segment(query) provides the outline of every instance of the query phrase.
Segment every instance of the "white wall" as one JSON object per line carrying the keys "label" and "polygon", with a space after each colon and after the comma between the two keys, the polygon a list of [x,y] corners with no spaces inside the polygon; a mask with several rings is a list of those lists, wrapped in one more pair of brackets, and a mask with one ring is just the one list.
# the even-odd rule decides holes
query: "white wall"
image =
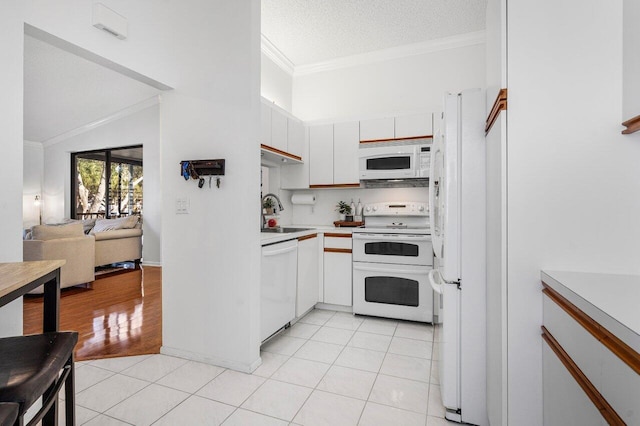
{"label": "white wall", "polygon": [[69,199],[72,182],[70,181],[71,153],[75,152],[135,145],[143,145],[144,188],[143,233],[144,237],[143,252],[144,262],[157,265],[161,263],[161,233],[160,138],[159,107],[157,104],[115,121],[93,128],[88,131],[54,144],[45,146],[44,198],[43,223],[54,223],[69,217],[72,206]]}
{"label": "white wall", "polygon": [[638,55],[638,49],[640,49],[640,26],[637,24],[640,19],[640,3],[636,0],[623,0],[623,31],[624,42],[623,49],[624,65],[623,78],[623,97],[624,103],[622,120],[625,121],[640,114],[640,55]]}
{"label": "white wall", "polygon": [[[44,149],[41,143],[29,141],[24,141],[23,166],[23,229],[39,224],[42,206],[42,191],[44,160]],[[35,199],[36,195],[40,197],[40,205],[35,205]]]}
{"label": "white wall", "polygon": [[[507,340],[507,280],[506,244],[507,230],[506,192],[507,112],[503,110],[486,138],[487,226],[487,250],[486,254],[487,268],[487,310],[487,414],[491,425],[499,425],[506,424],[508,403],[507,372],[508,361]],[[486,111],[490,112],[500,88],[507,88],[506,57],[506,0],[491,0],[487,2],[486,21],[486,82]]]}
{"label": "white wall", "polygon": [[263,53],[261,53],[261,95],[285,110],[291,113],[292,109],[292,99],[293,77],[278,66],[269,58]]}
{"label": "white wall", "polygon": [[[20,260],[22,169],[22,102],[23,34],[25,22],[137,73],[176,89],[163,95],[160,111],[161,134],[160,151],[160,183],[162,190],[162,220],[163,282],[163,351],[245,370],[253,369],[259,362],[259,230],[241,225],[256,219],[256,201],[259,197],[259,163],[260,9],[259,0],[192,0],[188,2],[162,2],[161,8],[155,0],[103,0],[104,4],[127,18],[129,22],[129,39],[122,41],[90,25],[92,3],[84,0],[6,0],[0,15],[0,50],[4,61],[0,70],[3,92],[0,102],[0,120],[4,141],[0,146],[0,153],[8,166],[2,169],[3,185],[0,194],[1,231],[0,260]],[[199,191],[194,182],[185,182],[179,175],[179,160],[201,158],[227,158],[227,172],[221,190]],[[190,215],[174,215],[177,196],[187,196],[191,198]],[[18,318],[18,312],[11,311],[11,318]]]}
{"label": "white wall", "polygon": [[348,119],[422,110],[433,111],[441,111],[444,91],[454,92],[469,88],[485,86],[485,77],[484,44],[479,44],[393,60],[293,77],[293,114],[303,120]]}
{"label": "white wall", "polygon": [[519,0],[508,2],[508,68],[509,78],[508,149],[508,272],[509,424],[542,425],[542,359],[540,329],[542,318],[540,269],[551,269],[630,274],[639,274],[640,232],[640,167],[640,135],[620,135],[622,110],[622,1],[588,0],[531,2]]}
{"label": "white wall", "polygon": [[[0,169],[0,180],[2,184],[0,191],[0,234],[1,238],[0,249],[0,262],[14,262],[22,260],[22,193],[23,171],[23,75],[22,71],[23,63],[23,2],[17,0],[3,3],[0,19],[0,52],[2,56],[2,67],[0,67],[0,87],[3,94],[0,98],[0,129],[2,129],[2,143],[0,143],[0,156],[3,160],[3,165]],[[0,336],[18,335],[22,333],[22,297],[10,304],[0,308]]]}

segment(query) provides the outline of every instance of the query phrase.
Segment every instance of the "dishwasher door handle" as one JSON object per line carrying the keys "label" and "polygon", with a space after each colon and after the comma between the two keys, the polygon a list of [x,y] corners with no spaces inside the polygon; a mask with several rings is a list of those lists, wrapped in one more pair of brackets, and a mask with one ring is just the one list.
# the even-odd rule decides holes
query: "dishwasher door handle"
{"label": "dishwasher door handle", "polygon": [[291,247],[267,251],[269,250],[267,250],[263,251],[262,255],[266,257],[273,256],[277,255],[291,252],[295,250],[297,250],[297,246],[293,246]]}

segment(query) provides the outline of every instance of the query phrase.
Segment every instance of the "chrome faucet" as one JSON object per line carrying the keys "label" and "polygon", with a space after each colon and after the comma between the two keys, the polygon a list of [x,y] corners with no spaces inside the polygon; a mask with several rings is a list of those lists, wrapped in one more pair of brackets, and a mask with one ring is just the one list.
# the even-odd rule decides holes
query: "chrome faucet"
{"label": "chrome faucet", "polygon": [[269,197],[274,197],[277,202],[279,211],[283,211],[284,209],[280,200],[278,196],[272,193],[268,193],[262,197],[261,204],[261,209],[262,225],[263,229],[265,227],[266,221],[264,213],[264,209],[262,205],[263,204],[265,199]]}

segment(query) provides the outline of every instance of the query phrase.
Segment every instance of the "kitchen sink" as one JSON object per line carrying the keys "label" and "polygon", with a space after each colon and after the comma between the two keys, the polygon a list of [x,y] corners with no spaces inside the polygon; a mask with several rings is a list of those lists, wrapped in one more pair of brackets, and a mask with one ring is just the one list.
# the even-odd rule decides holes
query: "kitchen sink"
{"label": "kitchen sink", "polygon": [[274,228],[264,228],[260,231],[262,232],[269,233],[291,233],[305,231],[313,229],[311,228],[305,228],[283,227],[276,227]]}

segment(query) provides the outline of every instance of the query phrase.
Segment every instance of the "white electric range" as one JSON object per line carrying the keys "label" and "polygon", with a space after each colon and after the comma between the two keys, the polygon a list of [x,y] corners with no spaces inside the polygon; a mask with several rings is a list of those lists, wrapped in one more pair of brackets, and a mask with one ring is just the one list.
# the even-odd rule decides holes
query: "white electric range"
{"label": "white electric range", "polygon": [[364,209],[365,226],[353,229],[353,312],[359,314],[424,322],[433,322],[433,292],[428,280],[428,273],[433,264],[433,253],[427,203],[411,202],[385,202],[366,205]]}

